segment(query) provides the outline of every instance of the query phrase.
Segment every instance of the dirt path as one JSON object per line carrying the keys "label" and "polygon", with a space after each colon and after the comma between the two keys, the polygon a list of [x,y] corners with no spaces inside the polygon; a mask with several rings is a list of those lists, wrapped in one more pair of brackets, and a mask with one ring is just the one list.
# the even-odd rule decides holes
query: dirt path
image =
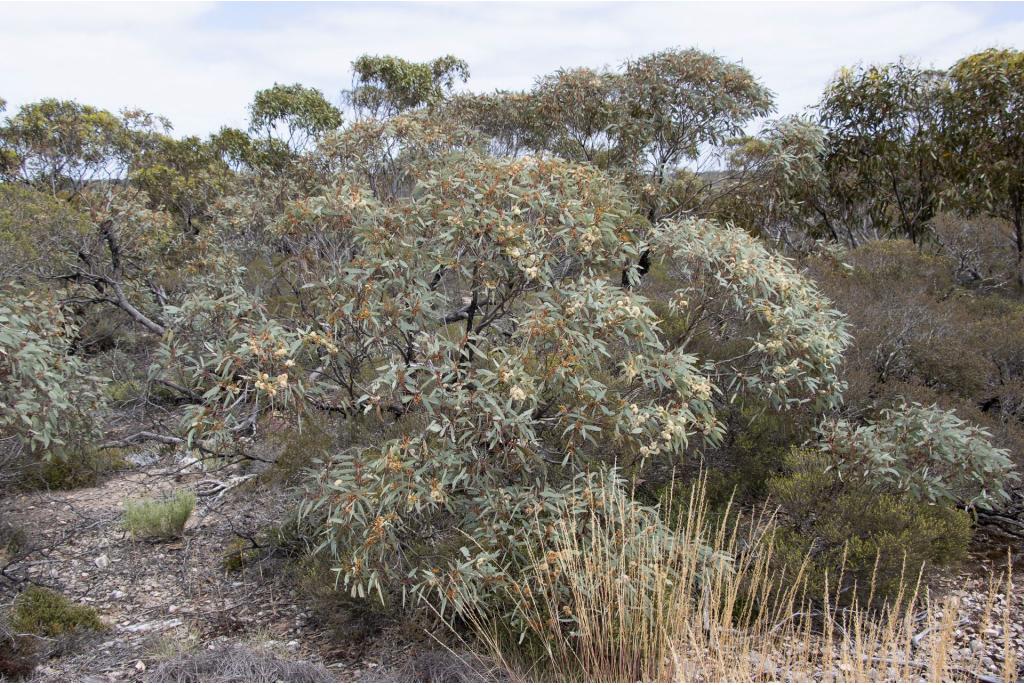
{"label": "dirt path", "polygon": [[181,541],[148,542],[131,539],[121,528],[120,520],[126,500],[197,486],[203,475],[182,475],[178,467],[162,465],[120,473],[98,487],[69,491],[22,494],[0,501],[0,517],[26,532],[30,546],[39,550],[11,571],[59,590],[71,598],[94,607],[111,629],[82,651],[56,655],[37,668],[35,679],[51,681],[111,681],[140,680],[158,654],[177,644],[198,644],[202,649],[225,642],[250,640],[274,646],[290,658],[322,660],[340,680],[351,680],[380,667],[390,654],[401,654],[401,639],[383,632],[348,643],[318,626],[283,572],[284,560],[274,558],[233,573],[224,568],[224,558],[231,544],[239,541],[238,532],[251,533],[284,515],[287,505],[279,491],[239,488],[221,498],[201,496]]}

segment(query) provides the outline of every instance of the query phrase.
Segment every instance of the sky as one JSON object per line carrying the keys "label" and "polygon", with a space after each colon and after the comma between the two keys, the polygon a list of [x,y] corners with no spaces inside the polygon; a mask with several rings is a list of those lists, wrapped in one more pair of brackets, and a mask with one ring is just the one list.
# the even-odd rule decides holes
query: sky
{"label": "sky", "polygon": [[963,55],[992,46],[1024,48],[1024,3],[813,3],[799,2],[718,3],[684,2],[454,3],[271,3],[8,3],[0,2],[0,50],[5,66],[0,75],[0,96],[8,101],[8,115],[20,105],[44,97],[68,98],[116,111],[128,106],[168,116],[178,134],[207,134],[225,125],[245,127],[247,106],[254,92],[278,82],[315,86],[338,104],[341,91],[351,85],[350,63],[362,53],[392,54],[415,61],[451,53],[468,61],[472,73],[467,88],[476,91],[528,88],[536,77],[561,67],[618,65],[624,60],[671,47],[695,47],[744,64],[775,93],[778,114],[796,113],[813,104],[832,75],[840,66],[915,58],[926,66],[947,67]]}

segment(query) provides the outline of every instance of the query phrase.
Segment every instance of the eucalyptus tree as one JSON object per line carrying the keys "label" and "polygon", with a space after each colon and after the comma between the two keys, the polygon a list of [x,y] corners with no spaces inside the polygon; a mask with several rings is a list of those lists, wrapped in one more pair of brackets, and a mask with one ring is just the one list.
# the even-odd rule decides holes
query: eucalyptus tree
{"label": "eucalyptus tree", "polygon": [[963,58],[951,68],[949,74],[952,84],[952,95],[949,100],[952,132],[949,158],[959,190],[958,199],[960,206],[970,212],[982,211],[1006,221],[1012,226],[1012,249],[1015,254],[1017,283],[1024,288],[1024,52],[1010,49],[991,49]]}
{"label": "eucalyptus tree", "polygon": [[108,111],[71,101],[48,98],[23,106],[0,127],[0,143],[5,161],[3,171],[3,180],[27,184],[64,197],[78,195],[89,182],[119,182],[131,160],[131,137],[123,119]]}
{"label": "eucalyptus tree", "polygon": [[352,63],[354,75],[352,87],[346,94],[347,100],[357,112],[378,118],[393,116],[402,112],[437,104],[450,95],[458,84],[467,81],[469,77],[469,68],[466,62],[452,55],[446,55],[427,62],[412,62],[395,56],[362,55]]}
{"label": "eucalyptus tree", "polygon": [[[49,206],[34,221],[17,210],[9,215],[14,223],[4,229],[21,232],[36,244],[16,244],[25,256],[45,246],[45,259],[23,261],[34,278],[65,286],[61,301],[80,310],[98,305],[114,305],[152,334],[164,331],[157,312],[163,291],[156,274],[174,271],[172,252],[181,246],[171,232],[173,220],[163,209],[163,197],[152,203],[143,185],[153,190],[168,190],[168,186],[147,175],[142,171],[160,155],[162,147],[180,145],[169,137],[170,125],[166,119],[140,110],[125,110],[119,115],[76,102],[46,99],[25,105],[0,128],[0,142],[10,163],[6,167],[5,180],[43,193],[68,206],[62,211]],[[47,205],[29,193],[15,200],[40,209]]]}
{"label": "eucalyptus tree", "polygon": [[179,218],[186,233],[195,234],[200,230],[196,220],[208,219],[211,205],[227,188],[234,174],[222,156],[215,140],[205,141],[195,136],[176,138],[168,136],[158,136],[133,174],[133,181],[146,193],[154,207],[163,207]]}
{"label": "eucalyptus tree", "polygon": [[342,112],[326,99],[320,90],[297,84],[276,84],[272,87],[258,91],[249,107],[250,133],[267,148],[267,156],[286,158],[308,151],[321,136],[340,127],[342,123]]}
{"label": "eucalyptus tree", "polygon": [[5,284],[0,293],[0,485],[5,485],[10,471],[26,455],[50,460],[75,456],[92,447],[101,434],[93,415],[103,406],[100,379],[90,374],[87,362],[71,353],[77,328],[52,294]]}
{"label": "eucalyptus tree", "polygon": [[623,154],[626,150],[622,139],[627,116],[622,94],[624,81],[621,75],[610,71],[585,68],[564,69],[538,79],[531,94],[537,108],[538,130],[543,147],[564,158],[590,163],[605,169],[617,167],[625,160]]}
{"label": "eucalyptus tree", "polygon": [[654,222],[679,208],[691,209],[693,200],[684,203],[672,196],[669,187],[678,171],[686,165],[696,165],[703,152],[741,133],[745,125],[754,118],[769,114],[774,108],[771,92],[743,66],[715,55],[692,49],[682,50],[670,49],[628,61],[623,66],[623,93],[628,113],[626,128],[629,143],[633,150],[633,168],[648,179],[644,189],[649,195],[647,202],[649,219]]}
{"label": "eucalyptus tree", "polygon": [[[772,93],[741,65],[702,51],[670,49],[625,62],[619,70],[563,69],[539,79],[528,93],[455,98],[453,112],[464,115],[463,121],[502,141],[501,148],[553,153],[570,160],[589,163],[620,176],[637,199],[650,225],[666,217],[698,212],[712,182],[699,174],[703,155],[741,132],[752,118],[768,114],[773,108]],[[643,276],[651,265],[648,251],[640,254],[638,276]],[[624,270],[621,281],[626,284],[627,274]]]}
{"label": "eucalyptus tree", "polygon": [[473,93],[456,94],[446,101],[439,116],[447,118],[480,133],[486,141],[491,152],[498,156],[519,156],[545,150],[544,137],[547,126],[540,110],[540,102],[532,92],[499,90],[492,93],[477,94]]}
{"label": "eucalyptus tree", "polygon": [[809,116],[795,115],[768,122],[756,136],[743,136],[729,142],[727,160],[729,170],[726,181],[713,204],[713,215],[745,227],[753,233],[795,252],[802,251],[810,240],[829,239],[840,243],[847,236],[838,220],[841,215],[842,201],[836,198],[826,168],[827,131]]}
{"label": "eucalyptus tree", "polygon": [[928,235],[930,223],[940,206],[945,187],[943,151],[946,124],[943,104],[948,82],[944,72],[919,68],[905,60],[890,64],[842,69],[827,87],[818,105],[819,119],[828,132],[825,165],[831,194],[841,205],[841,214],[834,221],[842,226],[846,237],[855,244],[858,231],[871,235],[898,235],[919,243]]}

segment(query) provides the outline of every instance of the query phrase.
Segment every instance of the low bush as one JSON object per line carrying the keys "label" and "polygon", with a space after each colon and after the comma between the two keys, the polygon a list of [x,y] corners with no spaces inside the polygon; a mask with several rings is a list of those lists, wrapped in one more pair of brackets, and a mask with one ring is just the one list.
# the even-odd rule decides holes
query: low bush
{"label": "low bush", "polygon": [[137,398],[141,391],[141,386],[136,380],[126,380],[122,381],[113,381],[106,386],[105,391],[106,395],[112,402],[119,403],[125,403]]}
{"label": "low bush", "polygon": [[763,501],[767,495],[767,484],[770,478],[782,472],[786,456],[792,445],[804,442],[814,435],[815,413],[797,408],[780,411],[773,410],[763,403],[749,402],[730,411],[726,437],[721,446],[708,448],[703,455],[699,465],[707,477],[706,492],[712,510],[721,510],[733,503],[740,506],[751,506]]}
{"label": "low bush", "polygon": [[329,424],[313,415],[305,415],[302,420],[301,430],[291,428],[271,434],[271,444],[277,448],[277,454],[273,464],[264,473],[261,478],[264,482],[277,482],[285,484],[293,484],[299,481],[305,470],[313,466],[315,460],[326,459],[335,445]]}
{"label": "low bush", "polygon": [[28,633],[48,637],[57,637],[76,630],[104,630],[106,627],[93,608],[73,602],[56,591],[33,585],[17,596],[11,614],[11,626],[17,633]]}
{"label": "low bush", "polygon": [[88,449],[79,453],[58,458],[37,461],[26,468],[20,484],[25,489],[67,490],[97,486],[111,473],[127,468],[129,464],[124,457],[124,450],[108,449],[100,450]]}
{"label": "low bush", "polygon": [[137,537],[162,539],[180,537],[185,525],[195,506],[196,498],[192,492],[180,491],[171,496],[157,499],[143,499],[128,503],[125,508],[124,525],[132,536]]}
{"label": "low bush", "polygon": [[399,597],[384,596],[393,601],[381,603],[376,596],[365,598],[352,596],[350,592],[337,586],[337,570],[321,555],[311,555],[297,561],[291,568],[294,575],[296,588],[304,604],[310,610],[312,622],[318,631],[335,641],[366,641],[377,635],[386,627],[398,624],[404,619],[415,624],[416,618],[407,607],[403,607]]}
{"label": "low bush", "polygon": [[775,477],[768,482],[771,502],[781,507],[782,519],[774,534],[774,558],[780,573],[790,577],[800,574],[806,577],[810,588],[821,592],[828,589],[834,594],[831,600],[847,606],[855,600],[863,605],[878,601],[890,601],[901,593],[906,594],[917,581],[921,572],[954,565],[965,558],[971,537],[971,517],[947,504],[933,504],[918,501],[908,494],[881,491],[863,484],[841,480],[829,456],[812,450],[793,450],[787,458],[788,474]]}
{"label": "low bush", "polygon": [[39,659],[38,653],[31,639],[17,634],[7,623],[4,618],[0,616],[0,682],[17,682],[29,679]]}

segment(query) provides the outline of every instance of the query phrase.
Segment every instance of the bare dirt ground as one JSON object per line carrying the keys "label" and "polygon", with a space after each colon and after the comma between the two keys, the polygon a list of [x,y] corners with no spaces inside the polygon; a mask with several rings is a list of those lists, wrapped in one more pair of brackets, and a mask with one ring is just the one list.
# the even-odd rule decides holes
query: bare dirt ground
{"label": "bare dirt ground", "polygon": [[232,573],[223,564],[230,547],[285,514],[287,503],[280,490],[239,487],[220,496],[201,496],[181,540],[157,542],[133,540],[120,526],[125,501],[188,487],[209,491],[204,475],[183,473],[174,465],[159,464],[118,474],[98,487],[69,491],[28,493],[0,500],[0,518],[23,529],[36,552],[7,571],[57,589],[73,599],[94,607],[111,629],[72,649],[65,649],[39,666],[33,677],[43,681],[140,681],[156,659],[180,646],[211,648],[229,642],[248,642],[272,647],[286,658],[322,661],[338,680],[357,680],[391,668],[427,637],[386,622],[369,630],[354,624],[348,640],[343,617],[328,628],[300,598],[285,559],[267,557]]}
{"label": "bare dirt ground", "polygon": [[[96,487],[70,491],[26,493],[0,500],[0,519],[24,529],[35,552],[6,571],[57,589],[74,600],[93,606],[111,629],[54,654],[35,669],[34,681],[143,681],[154,667],[180,650],[215,649],[246,643],[272,649],[284,658],[324,663],[335,680],[388,680],[399,674],[425,680],[430,674],[416,671],[415,659],[434,659],[439,650],[422,629],[387,620],[373,625],[340,615],[324,617],[324,609],[297,589],[294,568],[287,559],[253,552],[256,561],[235,572],[225,568],[224,560],[232,545],[286,516],[291,501],[279,486],[261,487],[255,479],[221,494],[210,485],[208,475],[185,472],[169,459],[118,474]],[[1005,556],[993,554],[990,540],[988,560],[979,554],[959,575],[944,582],[937,593],[959,602],[954,660],[966,665],[961,675],[968,679],[996,682],[1003,671],[1007,630],[1011,649],[1024,656],[1024,574],[1017,565],[1009,626],[1002,623],[1007,596],[1003,588],[989,594],[989,574],[1006,570]],[[125,501],[191,487],[201,494],[182,540],[157,542],[131,539],[120,524]],[[239,482],[241,475],[218,474],[223,483]]]}

